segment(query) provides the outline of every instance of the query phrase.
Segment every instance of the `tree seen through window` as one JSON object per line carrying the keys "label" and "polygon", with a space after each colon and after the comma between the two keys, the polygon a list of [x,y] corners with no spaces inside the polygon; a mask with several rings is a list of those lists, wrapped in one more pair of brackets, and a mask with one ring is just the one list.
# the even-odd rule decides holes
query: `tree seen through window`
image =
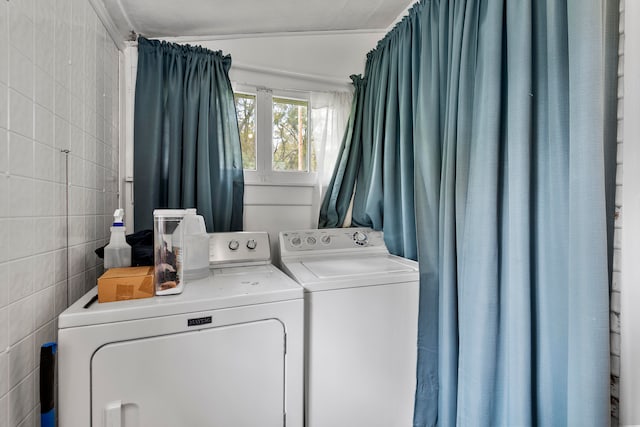
{"label": "tree seen through window", "polygon": [[234,96],[235,100],[238,123],[241,145],[243,164],[243,168],[247,170],[256,170],[256,96],[247,94],[235,93]]}
{"label": "tree seen through window", "polygon": [[309,171],[308,140],[308,103],[304,101],[274,97],[272,107],[273,126],[272,131],[272,169],[276,171]]}

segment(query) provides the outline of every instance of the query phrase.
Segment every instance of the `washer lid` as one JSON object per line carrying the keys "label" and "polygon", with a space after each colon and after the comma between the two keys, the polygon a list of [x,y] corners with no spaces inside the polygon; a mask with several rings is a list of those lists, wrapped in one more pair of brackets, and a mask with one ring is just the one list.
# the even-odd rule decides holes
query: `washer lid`
{"label": "washer lid", "polygon": [[59,328],[65,328],[150,318],[186,313],[229,308],[303,298],[303,289],[294,281],[271,264],[264,265],[219,268],[211,270],[208,277],[185,283],[184,291],[179,295],[156,296],[150,298],[104,303],[95,302],[85,307],[97,293],[97,287],[88,292],[60,315],[58,322]]}
{"label": "washer lid", "polygon": [[316,291],[407,282],[419,281],[419,271],[417,262],[389,254],[381,254],[372,256],[339,256],[305,257],[292,260],[283,260],[283,269],[308,291]]}
{"label": "washer lid", "polygon": [[301,263],[320,279],[325,279],[346,278],[367,275],[389,274],[393,273],[414,272],[415,268],[411,266],[392,258],[388,258],[376,257],[374,262],[369,258],[348,258],[334,259],[330,261],[326,260],[316,260],[302,261]]}

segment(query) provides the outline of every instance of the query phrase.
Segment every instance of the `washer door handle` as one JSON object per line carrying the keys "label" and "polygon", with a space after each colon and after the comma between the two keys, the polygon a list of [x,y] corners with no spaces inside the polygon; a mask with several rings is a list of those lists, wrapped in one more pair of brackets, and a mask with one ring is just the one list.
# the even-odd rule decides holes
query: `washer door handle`
{"label": "washer door handle", "polygon": [[107,404],[104,409],[104,427],[122,427],[122,401],[115,401]]}

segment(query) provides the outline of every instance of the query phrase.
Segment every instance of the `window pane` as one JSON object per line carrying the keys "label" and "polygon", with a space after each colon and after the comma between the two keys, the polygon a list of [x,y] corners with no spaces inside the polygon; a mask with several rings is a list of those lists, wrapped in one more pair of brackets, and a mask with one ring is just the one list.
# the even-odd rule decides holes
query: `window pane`
{"label": "window pane", "polygon": [[308,103],[305,101],[273,97],[273,104],[272,169],[278,171],[309,171],[308,158],[308,148],[307,117]]}
{"label": "window pane", "polygon": [[243,168],[249,170],[256,170],[256,96],[247,94],[235,93],[234,96],[235,100],[238,123],[242,152]]}

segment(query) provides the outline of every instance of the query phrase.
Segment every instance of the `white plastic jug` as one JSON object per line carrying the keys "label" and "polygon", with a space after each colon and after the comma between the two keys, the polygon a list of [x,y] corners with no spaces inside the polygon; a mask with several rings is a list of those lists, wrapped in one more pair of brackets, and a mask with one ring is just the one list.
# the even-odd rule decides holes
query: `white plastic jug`
{"label": "white plastic jug", "polygon": [[204,219],[201,215],[196,215],[196,209],[186,209],[185,215],[179,226],[182,230],[183,234],[183,271],[185,280],[196,280],[207,276],[209,272],[209,237],[206,231]]}

